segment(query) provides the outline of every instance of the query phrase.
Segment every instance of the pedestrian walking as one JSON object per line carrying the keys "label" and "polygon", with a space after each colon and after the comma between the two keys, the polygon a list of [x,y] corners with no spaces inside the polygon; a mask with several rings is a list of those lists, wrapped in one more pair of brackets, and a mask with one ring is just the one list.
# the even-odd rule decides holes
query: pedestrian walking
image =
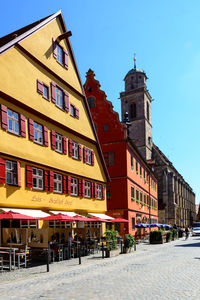
{"label": "pedestrian walking", "polygon": [[189,236],[189,228],[187,227],[186,226],[185,231],[186,237],[185,235],[185,240],[187,240]]}

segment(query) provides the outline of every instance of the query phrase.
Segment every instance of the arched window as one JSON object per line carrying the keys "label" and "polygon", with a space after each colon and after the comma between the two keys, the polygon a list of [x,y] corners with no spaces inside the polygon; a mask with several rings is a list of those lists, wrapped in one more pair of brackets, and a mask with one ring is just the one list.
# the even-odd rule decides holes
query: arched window
{"label": "arched window", "polygon": [[130,106],[130,117],[131,119],[136,118],[137,113],[136,108],[136,103],[132,103]]}
{"label": "arched window", "polygon": [[147,118],[149,122],[149,103],[147,101]]}
{"label": "arched window", "polygon": [[88,97],[87,100],[90,108],[96,107],[96,101],[95,97],[91,96],[92,97]]}

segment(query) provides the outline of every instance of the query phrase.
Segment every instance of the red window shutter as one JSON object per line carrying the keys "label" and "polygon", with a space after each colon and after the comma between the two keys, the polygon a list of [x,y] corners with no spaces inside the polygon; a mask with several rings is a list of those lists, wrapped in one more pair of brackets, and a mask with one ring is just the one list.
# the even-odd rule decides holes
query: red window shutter
{"label": "red window shutter", "polygon": [[79,185],[79,187],[78,192],[79,190],[78,195],[81,196],[82,196],[82,181],[80,178],[78,181]]}
{"label": "red window shutter", "polygon": [[52,81],[51,84],[51,88],[52,102],[55,103],[56,103],[56,86],[55,82]]}
{"label": "red window shutter", "polygon": [[26,137],[26,126],[25,119],[26,121],[25,115],[24,117],[21,113],[20,116],[20,123],[21,135],[22,137]]}
{"label": "red window shutter", "polygon": [[64,92],[64,97],[65,111],[68,112],[69,112],[69,94],[66,92]]}
{"label": "red window shutter", "polygon": [[68,141],[68,151],[70,158],[72,155],[72,141],[70,138]]}
{"label": "red window shutter", "polygon": [[85,180],[82,180],[82,195],[84,198],[85,194]]}
{"label": "red window shutter", "polygon": [[7,107],[5,105],[1,104],[1,125],[2,129],[3,129],[7,130],[8,128],[7,112]]}
{"label": "red window shutter", "polygon": [[34,121],[31,119],[28,120],[29,128],[29,138],[30,140],[34,140]]}
{"label": "red window shutter", "polygon": [[71,194],[71,178],[69,175],[67,178],[67,192],[70,196]]}
{"label": "red window shutter", "polygon": [[105,198],[105,187],[106,186],[102,185],[102,200],[106,199]]}
{"label": "red window shutter", "polygon": [[44,172],[44,190],[47,191],[49,190],[49,173],[46,169]]}
{"label": "red window shutter", "polygon": [[97,184],[95,182],[94,187],[94,197],[96,200],[97,196]]}
{"label": "red window shutter", "polygon": [[78,144],[78,150],[79,160],[82,160],[82,148],[80,144]]}
{"label": "red window shutter", "polygon": [[75,116],[78,120],[79,118],[79,109],[77,108],[75,108]]}
{"label": "red window shutter", "polygon": [[44,140],[44,144],[47,148],[48,146],[48,128],[45,126],[43,126],[43,130]]}
{"label": "red window shutter", "polygon": [[32,166],[30,166],[26,165],[26,187],[32,188],[33,186],[33,179]]}
{"label": "red window shutter", "polygon": [[83,162],[86,163],[86,147],[83,147]]}
{"label": "red window shutter", "polygon": [[54,190],[54,172],[53,171],[49,171],[49,190],[53,192]]}
{"label": "red window shutter", "polygon": [[53,52],[53,57],[57,59],[57,43],[54,38],[53,40],[52,38]]}
{"label": "red window shutter", "polygon": [[94,183],[91,183],[91,197],[94,198]]}
{"label": "red window shutter", "polygon": [[6,163],[4,159],[0,158],[0,183],[6,183]]}
{"label": "red window shutter", "polygon": [[53,129],[51,132],[51,146],[52,150],[55,150],[56,148],[56,138],[55,137],[56,133]]}
{"label": "red window shutter", "polygon": [[21,166],[20,162],[17,161],[17,184],[20,188],[21,186]]}
{"label": "red window shutter", "polygon": [[66,137],[64,136],[62,137],[63,147],[63,154],[67,154],[67,150],[66,141]]}
{"label": "red window shutter", "polygon": [[68,53],[65,49],[64,51],[64,65],[67,70],[68,68]]}
{"label": "red window shutter", "polygon": [[66,180],[66,176],[64,175],[62,176],[63,180],[63,193],[66,194],[67,192]]}
{"label": "red window shutter", "polygon": [[39,80],[37,80],[37,91],[38,93],[43,95],[43,82],[42,82]]}
{"label": "red window shutter", "polygon": [[94,151],[91,151],[91,164],[93,167],[94,163]]}

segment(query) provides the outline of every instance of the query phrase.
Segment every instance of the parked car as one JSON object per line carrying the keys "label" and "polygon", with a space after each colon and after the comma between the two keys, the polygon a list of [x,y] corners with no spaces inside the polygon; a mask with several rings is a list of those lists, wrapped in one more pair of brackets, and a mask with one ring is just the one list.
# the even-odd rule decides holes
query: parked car
{"label": "parked car", "polygon": [[192,230],[192,236],[195,236],[200,235],[200,227],[193,227]]}

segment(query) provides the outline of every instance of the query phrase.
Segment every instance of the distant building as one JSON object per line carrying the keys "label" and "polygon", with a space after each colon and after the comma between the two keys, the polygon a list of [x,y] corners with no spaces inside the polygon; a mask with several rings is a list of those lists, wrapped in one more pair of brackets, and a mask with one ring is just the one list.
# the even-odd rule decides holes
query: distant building
{"label": "distant building", "polygon": [[118,223],[115,228],[119,230],[121,235],[125,233],[135,234],[137,230],[134,226],[139,223],[153,223],[158,221],[157,183],[156,178],[151,168],[142,156],[133,142],[128,135],[128,120],[126,119],[120,122],[118,113],[113,110],[113,106],[111,102],[107,100],[105,92],[101,90],[99,81],[95,80],[95,75],[93,71],[89,70],[86,77],[86,82],[84,85],[86,95],[90,109],[104,156],[111,179],[111,181],[107,186],[107,206],[109,216],[124,218],[129,220],[129,225],[123,223],[120,229]]}
{"label": "distant building", "polygon": [[125,91],[120,93],[121,103],[122,120],[125,112],[128,111],[130,123],[130,139],[134,142],[144,159],[148,161],[149,165],[153,168],[158,181],[158,203],[159,212],[158,210],[159,222],[163,223],[176,224],[181,226],[191,225],[195,217],[195,195],[192,189],[189,185],[183,178],[173,165],[162,152],[153,142],[152,135],[151,112],[151,103],[152,99],[147,87],[146,80],[147,82],[147,74],[141,69],[136,68],[136,64],[134,61],[134,68],[129,71],[124,78],[125,84]]}

